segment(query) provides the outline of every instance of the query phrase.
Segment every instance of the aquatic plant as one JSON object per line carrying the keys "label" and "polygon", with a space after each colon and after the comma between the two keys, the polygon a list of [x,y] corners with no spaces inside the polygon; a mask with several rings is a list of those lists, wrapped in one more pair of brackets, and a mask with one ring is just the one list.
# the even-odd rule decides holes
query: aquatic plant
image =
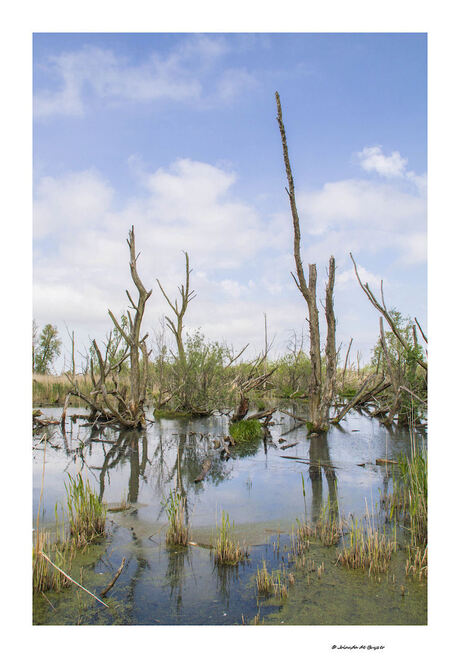
{"label": "aquatic plant", "polygon": [[33,592],[38,593],[50,590],[59,591],[71,585],[69,579],[51,565],[50,562],[43,557],[43,553],[53,556],[53,560],[58,567],[65,571],[69,571],[75,554],[75,547],[73,543],[68,541],[61,542],[61,541],[52,540],[50,532],[39,530],[34,543],[33,552]]}
{"label": "aquatic plant", "polygon": [[408,558],[406,561],[405,571],[407,576],[412,576],[416,577],[420,580],[428,575],[428,549],[426,546],[424,550],[420,547],[412,547],[408,546]]}
{"label": "aquatic plant", "polygon": [[293,584],[295,580],[292,573],[287,574],[283,567],[283,571],[275,570],[270,573],[268,572],[265,560],[264,559],[262,569],[257,568],[256,583],[258,594],[267,596],[274,595],[282,599],[286,598],[288,593],[288,586]]}
{"label": "aquatic plant", "polygon": [[164,504],[164,508],[168,518],[168,528],[166,534],[166,543],[172,545],[180,545],[187,546],[190,539],[190,529],[185,520],[185,500],[181,493],[176,491],[171,491]]}
{"label": "aquatic plant", "polygon": [[249,554],[246,548],[241,546],[239,542],[234,540],[231,534],[231,527],[234,527],[234,523],[230,526],[229,515],[222,510],[221,525],[217,527],[218,535],[216,543],[215,554],[215,564],[234,566],[241,562],[247,560]]}
{"label": "aquatic plant", "polygon": [[99,499],[97,495],[91,488],[88,479],[85,483],[80,473],[74,479],[69,473],[69,482],[65,485],[67,494],[67,506],[69,521],[69,527],[70,535],[76,546],[82,546],[105,534],[106,509]]}
{"label": "aquatic plant", "polygon": [[399,473],[396,477],[394,490],[390,500],[392,514],[403,515],[409,522],[409,527],[411,535],[411,544],[425,547],[427,542],[427,460],[425,451],[414,452],[410,458],[403,456],[399,458]]}
{"label": "aquatic plant", "polygon": [[361,522],[355,521],[351,523],[350,531],[348,537],[348,545],[344,546],[338,555],[337,562],[350,569],[367,569],[369,574],[387,572],[392,553],[396,551],[397,547],[396,540],[387,538],[385,534],[380,532],[372,526],[369,515],[368,515],[366,528]]}
{"label": "aquatic plant", "polygon": [[250,441],[262,438],[263,432],[261,425],[257,419],[252,419],[248,420],[242,420],[231,424],[228,431],[237,444],[243,442]]}

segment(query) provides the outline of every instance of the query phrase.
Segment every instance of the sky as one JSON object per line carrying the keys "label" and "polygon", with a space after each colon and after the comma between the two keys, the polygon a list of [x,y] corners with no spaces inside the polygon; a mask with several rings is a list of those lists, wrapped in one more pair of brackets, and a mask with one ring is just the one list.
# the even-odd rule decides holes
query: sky
{"label": "sky", "polygon": [[226,342],[238,351],[249,341],[251,355],[263,349],[265,312],[274,356],[284,352],[294,332],[306,332],[306,306],[290,274],[294,269],[292,227],[274,94],[280,93],[301,222],[303,263],[317,263],[319,307],[323,299],[329,255],[334,255],[337,263],[335,297],[337,340],[343,358],[349,341],[353,337],[352,358],[367,361],[378,336],[378,314],[358,287],[349,255],[352,251],[363,279],[377,292],[383,279],[386,303],[426,325],[426,75],[426,34],[54,34],[35,33],[33,43],[34,127],[34,246],[33,285],[34,317],[39,325],[56,324],[65,344],[63,355],[56,365],[58,370],[69,363],[68,331],[75,331],[77,347],[82,352],[94,336],[100,341],[111,328],[108,309],[119,315],[127,308],[126,288],[132,291],[126,240],[131,224],[135,227],[139,272],[147,288],[153,290],[143,322],[152,339],[167,308],[156,278],[173,298],[184,277],[184,250],[190,255],[192,287],[197,293],[184,318],[187,331],[201,330],[207,338]]}

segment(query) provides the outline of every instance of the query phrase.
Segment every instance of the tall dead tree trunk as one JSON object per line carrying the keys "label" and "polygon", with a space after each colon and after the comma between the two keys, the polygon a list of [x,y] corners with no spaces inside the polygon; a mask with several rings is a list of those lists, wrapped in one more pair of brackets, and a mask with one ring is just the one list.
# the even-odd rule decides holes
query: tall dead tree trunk
{"label": "tall dead tree trunk", "polygon": [[157,280],[158,285],[162,293],[175,316],[175,321],[169,317],[165,317],[166,323],[174,336],[176,341],[178,355],[177,359],[179,367],[179,375],[177,384],[181,386],[180,393],[182,400],[181,407],[185,410],[190,411],[189,388],[187,384],[187,357],[183,340],[183,321],[189,302],[197,296],[193,289],[190,292],[190,275],[192,270],[190,269],[188,253],[185,252],[186,265],[185,270],[185,285],[183,284],[179,287],[180,299],[180,307],[177,300],[171,301],[158,279]]}
{"label": "tall dead tree trunk", "polygon": [[[135,311],[133,319],[129,309],[127,313],[129,324],[129,333],[125,332],[118,322],[113,313],[109,310],[110,317],[129,347],[130,367],[130,392],[131,396],[128,405],[128,409],[136,425],[143,424],[144,420],[143,406],[145,401],[148,376],[148,363],[149,353],[146,345],[147,333],[141,339],[141,326],[146,303],[152,292],[146,290],[137,272],[137,259],[140,254],[136,255],[134,227],[132,227],[127,240],[130,254],[130,270],[132,279],[138,291],[138,299],[136,304],[127,289],[126,293],[131,304],[131,310]],[[142,370],[140,364],[140,351],[142,355]]]}
{"label": "tall dead tree trunk", "polygon": [[311,371],[308,389],[308,397],[311,431],[325,431],[328,426],[328,411],[336,392],[336,360],[335,333],[335,318],[333,304],[333,293],[335,277],[335,260],[332,255],[329,262],[328,283],[326,289],[326,312],[327,328],[326,351],[326,369],[324,385],[322,379],[319,319],[316,294],[317,272],[315,264],[309,264],[309,278],[307,286],[300,253],[300,244],[301,236],[299,218],[296,204],[294,182],[291,168],[279,94],[276,91],[277,119],[281,137],[285,167],[289,189],[286,190],[289,198],[294,232],[294,255],[297,276],[291,273],[296,284],[307,304],[310,342],[310,353]]}
{"label": "tall dead tree trunk", "polygon": [[[109,422],[113,421],[127,427],[139,427],[145,424],[144,406],[148,377],[148,365],[149,353],[146,346],[147,333],[141,339],[141,326],[146,303],[152,292],[146,290],[137,272],[137,257],[135,247],[134,227],[131,227],[127,241],[129,248],[131,277],[138,291],[138,299],[136,304],[128,291],[126,293],[131,304],[131,310],[127,311],[128,329],[123,328],[109,308],[108,313],[118,332],[118,339],[113,343],[112,333],[109,335],[104,358],[95,340],[93,340],[93,346],[97,361],[97,365],[90,361],[90,374],[94,390],[88,395],[81,392],[74,369],[70,380],[73,387],[71,393],[85,401],[91,411],[91,418]],[[129,393],[123,389],[119,390],[118,375],[122,363],[129,358],[130,362],[130,388]],[[117,362],[110,362],[109,357],[111,353],[116,354],[123,338],[126,346]],[[141,365],[139,352],[143,355]],[[134,310],[134,318],[130,312]]]}

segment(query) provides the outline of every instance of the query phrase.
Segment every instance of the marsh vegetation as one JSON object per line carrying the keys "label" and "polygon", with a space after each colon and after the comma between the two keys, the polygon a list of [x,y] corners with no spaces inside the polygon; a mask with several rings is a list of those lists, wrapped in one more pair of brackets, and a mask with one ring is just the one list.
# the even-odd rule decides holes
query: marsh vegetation
{"label": "marsh vegetation", "polygon": [[[371,362],[364,364],[350,356],[351,338],[342,364],[336,344],[336,320],[334,308],[335,258],[329,258],[324,302],[326,337],[320,338],[316,264],[308,265],[308,282],[302,265],[300,224],[279,95],[275,95],[293,229],[294,281],[306,310],[308,337],[294,333],[284,355],[272,358],[265,317],[265,349],[250,359],[246,349],[208,340],[201,332],[187,332],[187,310],[199,293],[193,289],[191,260],[185,252],[185,275],[175,300],[157,278],[158,288],[170,310],[151,340],[143,325],[145,307],[152,294],[137,271],[143,261],[136,249],[134,226],[127,235],[129,271],[137,294],[127,293],[129,308],[119,317],[108,311],[112,327],[103,346],[93,339],[80,369],[76,363],[77,346],[71,333],[71,365],[60,378],[50,375],[51,362],[60,349],[60,340],[52,324],[33,336],[34,404],[61,406],[33,412],[36,523],[33,556],[34,619],[36,623],[73,623],[66,590],[79,586],[95,599],[78,610],[78,623],[239,623],[246,618],[269,623],[302,596],[323,613],[323,623],[342,623],[346,612],[334,610],[333,596],[325,591],[337,583],[352,602],[359,582],[361,598],[372,602],[376,586],[388,605],[383,623],[425,623],[427,559],[427,464],[426,441],[427,382],[426,337],[419,323],[386,306],[382,283],[380,301],[361,279],[352,255],[357,285],[380,315]],[[375,617],[360,609],[358,623],[375,623]],[[102,596],[110,589],[110,606],[91,593],[92,588]],[[401,603],[401,587],[411,591],[410,604]],[[44,467],[51,461],[54,467],[49,474]],[[292,610],[287,623],[295,623]],[[168,333],[174,344],[169,350]]]}

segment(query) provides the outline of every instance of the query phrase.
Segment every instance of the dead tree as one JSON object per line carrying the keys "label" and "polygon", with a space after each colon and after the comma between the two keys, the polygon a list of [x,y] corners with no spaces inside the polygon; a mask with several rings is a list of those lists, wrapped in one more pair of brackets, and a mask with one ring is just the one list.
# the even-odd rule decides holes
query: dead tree
{"label": "dead tree", "polygon": [[186,355],[184,347],[182,334],[183,330],[183,321],[189,302],[196,297],[196,292],[190,290],[190,275],[191,271],[189,264],[189,258],[187,252],[185,252],[186,265],[185,274],[185,285],[178,287],[181,299],[180,309],[176,299],[173,304],[163,288],[159,280],[157,282],[164,297],[171,308],[175,316],[175,322],[169,317],[165,317],[167,324],[174,336],[176,341],[179,360],[184,367],[186,363]]}
{"label": "dead tree", "polygon": [[[358,273],[357,266],[352,254],[350,253],[356,277],[360,286],[373,306],[380,312],[380,343],[384,362],[391,387],[392,398],[390,403],[383,408],[377,409],[374,414],[384,417],[383,422],[388,425],[392,423],[396,415],[398,415],[398,422],[405,422],[405,416],[403,398],[406,393],[426,406],[426,402],[405,386],[407,377],[412,381],[415,377],[417,364],[425,371],[425,387],[428,368],[427,361],[418,355],[416,348],[419,347],[415,324],[412,325],[413,346],[409,344],[398,327],[391,312],[387,309],[383,291],[383,280],[381,284],[381,301],[379,302],[371,290],[368,283],[363,284]],[[404,363],[402,368],[400,356],[397,363],[392,362],[386,340],[383,324],[383,318],[386,320],[393,334],[403,349],[403,354],[411,355],[410,363]],[[415,321],[425,342],[429,342],[415,317]]]}
{"label": "dead tree", "polygon": [[330,256],[326,294],[325,310],[327,325],[327,333],[325,355],[326,362],[325,377],[323,382],[321,356],[319,322],[316,289],[317,273],[315,264],[309,264],[309,275],[308,286],[304,273],[300,252],[301,232],[295,196],[294,182],[291,169],[279,95],[276,91],[277,119],[281,137],[285,167],[289,189],[286,190],[289,198],[294,232],[294,254],[297,276],[291,273],[298,289],[307,303],[310,343],[310,351],[311,373],[308,387],[309,423],[311,432],[327,430],[329,419],[329,409],[335,396],[336,388],[336,373],[337,359],[335,343],[335,336],[336,324],[333,303],[333,294],[335,278],[335,258]]}
{"label": "dead tree", "polygon": [[173,303],[157,278],[158,285],[163,295],[174,314],[175,318],[165,316],[166,324],[174,336],[177,345],[176,370],[177,379],[176,384],[176,389],[171,393],[171,398],[179,392],[181,400],[180,407],[184,410],[191,411],[189,376],[187,362],[187,356],[183,339],[184,317],[188,307],[189,302],[193,300],[196,296],[195,290],[190,290],[190,275],[192,271],[190,268],[188,253],[184,251],[185,255],[185,285],[181,284],[178,288],[180,295],[180,305],[176,299]]}
{"label": "dead tree", "polygon": [[[97,363],[90,359],[90,372],[93,388],[89,396],[81,392],[76,376],[69,377],[73,387],[72,394],[81,398],[90,408],[92,418],[108,422],[116,422],[126,427],[142,427],[145,423],[144,407],[147,385],[149,352],[146,345],[147,333],[141,339],[141,326],[146,303],[152,292],[146,290],[137,272],[137,257],[135,247],[134,227],[132,227],[127,240],[130,256],[130,270],[132,279],[138,291],[137,304],[133,299],[128,290],[126,291],[131,307],[127,312],[128,327],[123,327],[109,308],[108,313],[117,330],[116,339],[109,333],[104,358],[96,341],[92,340]],[[129,387],[119,387],[118,374],[122,364],[130,358]],[[123,338],[125,347],[115,361],[109,359],[110,355],[116,354]]]}
{"label": "dead tree", "polygon": [[[379,302],[371,290],[368,283],[363,284],[359,276],[356,263],[351,252],[350,256],[354,266],[354,270],[359,284],[362,289],[371,303],[382,315],[390,326],[391,330],[406,352],[410,352],[411,348],[401,334],[386,306],[383,293],[383,280],[381,283],[381,302]],[[416,362],[427,372],[427,362],[420,358],[416,357]],[[425,335],[421,330],[418,321],[417,323],[424,339],[427,342]]]}

